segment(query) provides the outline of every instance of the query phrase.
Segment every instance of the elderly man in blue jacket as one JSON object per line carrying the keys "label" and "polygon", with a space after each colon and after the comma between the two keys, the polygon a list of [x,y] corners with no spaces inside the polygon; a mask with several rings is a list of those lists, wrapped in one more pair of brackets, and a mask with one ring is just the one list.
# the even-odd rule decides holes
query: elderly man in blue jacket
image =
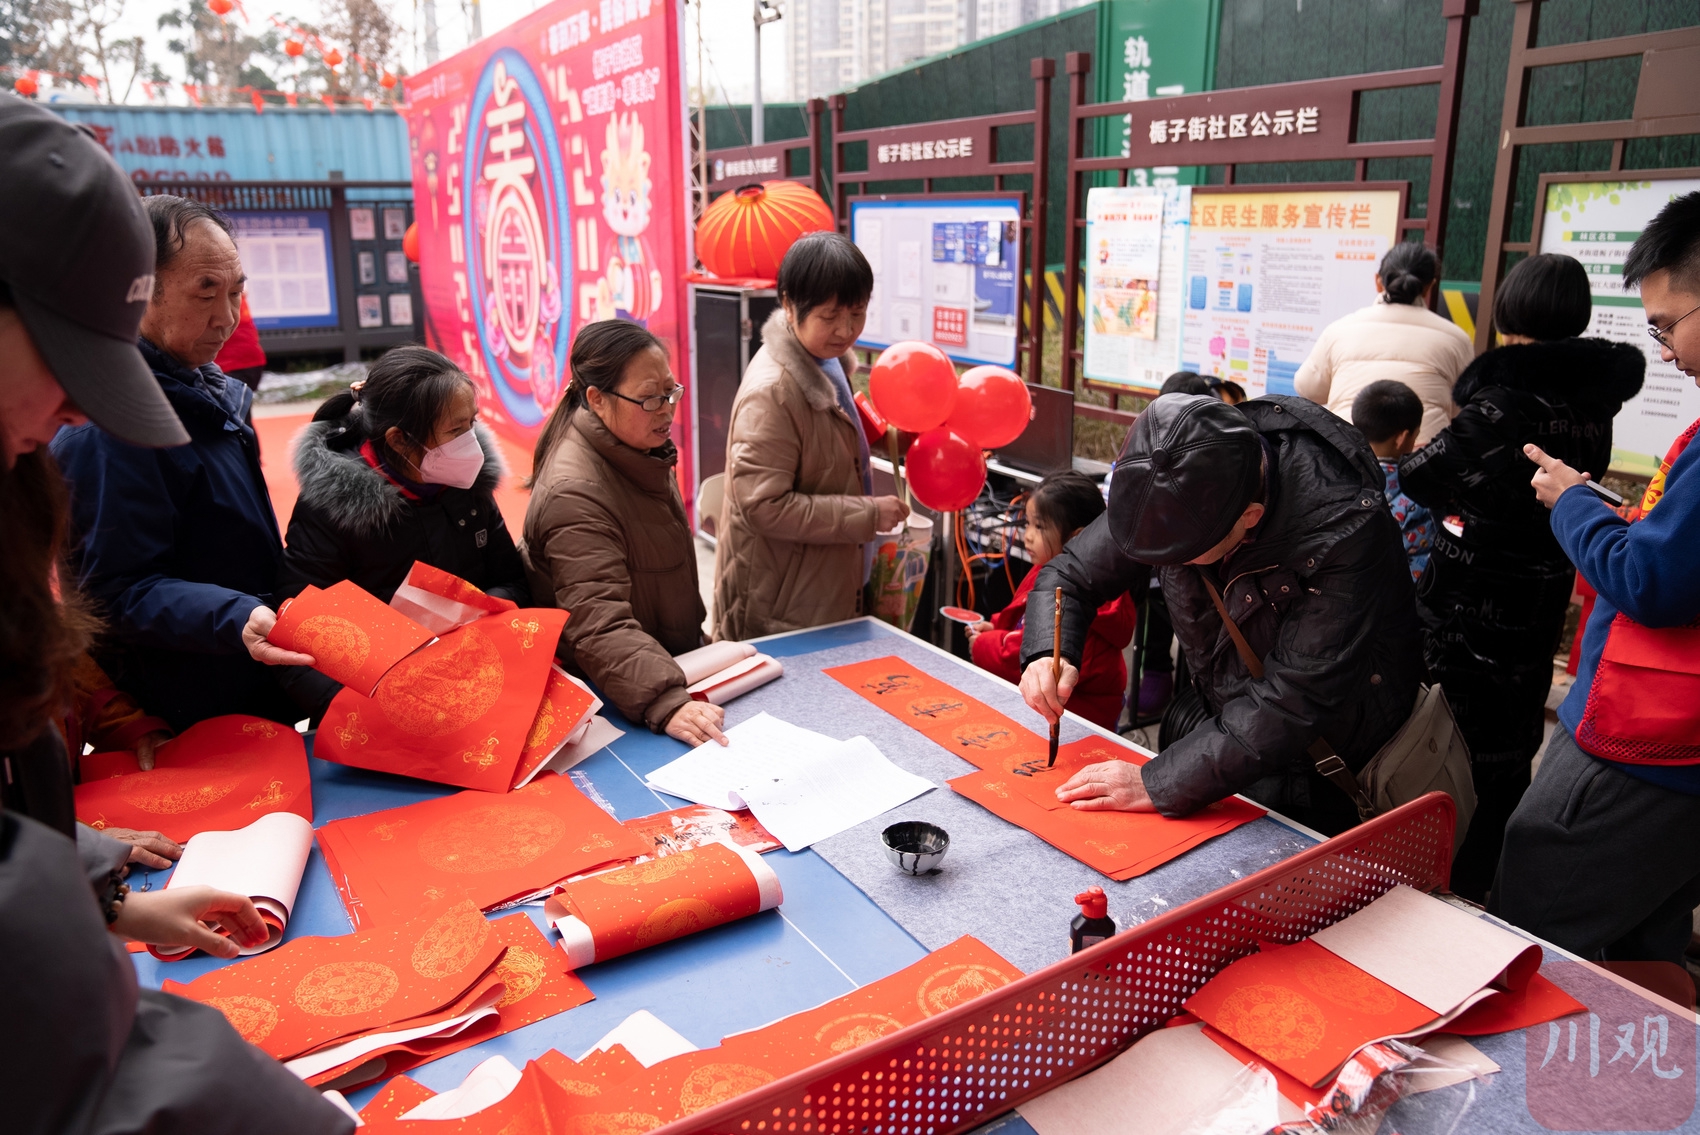
{"label": "elderly man in blue jacket", "polygon": [[185,446],[162,449],[136,447],[89,423],[62,431],[50,448],[71,486],[76,541],[73,561],[84,590],[96,600],[108,627],[99,659],[120,687],[179,729],[216,714],[247,713],[290,723],[304,715],[283,692],[267,665],[304,664],[312,660],[268,645],[263,638],[276,618],[268,605],[283,547],[260,465],[256,435],[248,421],[253,391],[222,373],[212,360],[237,323],[245,277],[228,221],[209,207],[184,198],[162,195],[144,199],[157,249],[155,289],[140,325],[140,350],[191,439]]}
{"label": "elderly man in blue jacket", "polygon": [[[1615,685],[1613,716],[1593,718],[1603,706],[1589,703],[1619,613],[1645,628],[1692,628],[1700,617],[1700,450],[1698,421],[1680,434],[1642,501],[1640,518],[1628,523],[1588,489],[1588,477],[1531,445],[1524,452],[1538,467],[1532,486],[1552,512],[1551,528],[1573,563],[1600,595],[1585,629],[1577,679],[1562,706],[1538,774],[1507,825],[1499,874],[1488,907],[1508,920],[1584,957],[1623,961],[1667,961],[1682,966],[1700,896],[1700,763],[1690,763],[1700,739],[1700,706],[1674,703],[1634,682]],[[1651,336],[1658,342],[1663,360],[1700,382],[1700,192],[1670,201],[1636,241],[1625,260],[1623,282],[1640,290]],[[1641,715],[1658,724],[1650,733],[1681,733],[1684,744],[1674,746],[1609,735]],[[1671,642],[1663,659],[1636,659],[1658,670],[1700,674],[1700,657]]]}

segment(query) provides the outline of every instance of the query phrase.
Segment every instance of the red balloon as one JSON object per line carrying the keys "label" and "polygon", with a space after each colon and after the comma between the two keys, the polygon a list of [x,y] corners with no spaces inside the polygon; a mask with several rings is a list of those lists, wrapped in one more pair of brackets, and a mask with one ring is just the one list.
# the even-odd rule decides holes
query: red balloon
{"label": "red balloon", "polygon": [[1015,441],[1025,429],[1031,417],[1031,399],[1025,383],[1013,372],[1003,367],[987,365],[970,369],[960,376],[955,407],[943,425],[985,449],[995,449]]}
{"label": "red balloon", "polygon": [[986,466],[983,454],[979,446],[946,427],[937,427],[921,434],[910,447],[904,464],[913,495],[929,508],[939,512],[954,512],[965,508],[976,499],[985,480]]}
{"label": "red balloon", "polygon": [[19,95],[25,97],[33,97],[38,91],[38,83],[35,72],[30,72],[17,78],[14,82],[14,91]]}
{"label": "red balloon", "polygon": [[417,222],[411,222],[403,234],[402,249],[406,258],[411,262],[418,263],[419,259],[419,238]]}
{"label": "red balloon", "polygon": [[930,344],[918,341],[904,341],[888,347],[870,369],[869,394],[880,415],[901,431],[922,433],[942,424],[951,414],[956,401],[957,381],[954,367],[944,353]]}

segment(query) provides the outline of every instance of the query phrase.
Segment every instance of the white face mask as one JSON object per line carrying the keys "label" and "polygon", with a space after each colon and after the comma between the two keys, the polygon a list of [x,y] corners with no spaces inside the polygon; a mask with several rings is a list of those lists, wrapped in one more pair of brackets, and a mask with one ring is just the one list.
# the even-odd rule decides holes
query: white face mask
{"label": "white face mask", "polygon": [[424,482],[469,490],[474,485],[484,465],[485,455],[474,430],[469,430],[454,439],[426,452],[419,463],[421,478]]}

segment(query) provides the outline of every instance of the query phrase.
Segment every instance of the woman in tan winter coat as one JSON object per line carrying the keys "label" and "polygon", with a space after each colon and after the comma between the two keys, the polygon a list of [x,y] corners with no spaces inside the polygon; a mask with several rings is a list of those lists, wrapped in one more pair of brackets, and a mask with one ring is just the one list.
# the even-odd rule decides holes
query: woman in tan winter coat
{"label": "woman in tan winter coat", "polygon": [[1474,356],[1471,340],[1459,327],[1426,307],[1440,267],[1435,251],[1415,242],[1396,243],[1384,256],[1374,281],[1382,297],[1374,304],[1343,317],[1325,328],[1293,379],[1297,395],[1322,404],[1350,423],[1356,394],[1375,381],[1394,380],[1410,388],[1420,398],[1425,411],[1416,444],[1424,445],[1447,426],[1458,411],[1452,396],[1453,385]]}
{"label": "woman in tan winter coat", "polygon": [[896,496],[872,497],[869,452],[847,380],[856,366],[851,349],[864,327],[873,273],[859,249],[841,234],[822,232],[805,235],[794,244],[782,262],[777,285],[781,304],[763,328],[763,346],[747,368],[732,410],[729,428],[724,512],[718,521],[715,627],[717,639],[741,639],[840,621],[858,615],[867,574],[865,548],[879,531],[893,529],[908,513]]}
{"label": "woman in tan winter coat", "polygon": [[571,613],[558,648],[563,664],[594,682],[625,717],[693,745],[712,739],[722,742],[723,709],[690,699],[683,673],[673,656],[701,645],[705,612],[699,592],[694,546],[675,472],[679,454],[669,432],[682,388],[674,379],[663,342],[637,324],[618,320],[593,323],[578,331],[571,352],[572,382],[537,440],[531,495],[524,524],[526,564],[534,602],[548,596]]}

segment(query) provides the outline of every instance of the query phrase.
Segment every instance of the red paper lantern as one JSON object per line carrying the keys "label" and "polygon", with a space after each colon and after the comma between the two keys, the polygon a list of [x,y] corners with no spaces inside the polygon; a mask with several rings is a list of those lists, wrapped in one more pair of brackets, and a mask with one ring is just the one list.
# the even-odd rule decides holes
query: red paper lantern
{"label": "red paper lantern", "polygon": [[297,39],[287,39],[283,46],[285,54],[292,58],[299,58],[305,52],[305,43]]}
{"label": "red paper lantern", "polygon": [[386,68],[382,73],[379,82],[380,86],[387,90],[395,87],[397,82],[397,77]]}
{"label": "red paper lantern", "polygon": [[834,229],[832,213],[815,192],[795,182],[778,180],[744,187],[715,199],[703,214],[696,231],[696,250],[704,266],[717,276],[776,278],[780,263],[792,244],[804,233]]}
{"label": "red paper lantern", "polygon": [[327,66],[334,69],[343,62],[343,57],[339,50],[333,47],[323,54],[323,60]]}
{"label": "red paper lantern", "polygon": [[953,412],[957,391],[956,372],[947,356],[935,346],[921,341],[906,341],[892,345],[883,352],[870,370],[869,394],[880,415],[903,432],[920,433],[941,425]]}
{"label": "red paper lantern", "polygon": [[411,222],[404,233],[402,244],[402,250],[408,260],[415,263],[419,263],[419,238],[417,222]]}
{"label": "red paper lantern", "polygon": [[904,464],[910,488],[915,497],[928,507],[939,512],[954,512],[966,508],[976,499],[985,480],[986,468],[983,453],[977,445],[945,426],[923,432],[910,447]]}
{"label": "red paper lantern", "polygon": [[39,88],[36,72],[32,71],[17,78],[14,82],[14,92],[23,97],[33,97],[37,92]]}
{"label": "red paper lantern", "polygon": [[944,425],[984,449],[995,449],[1015,441],[1026,428],[1031,416],[1031,399],[1025,383],[1013,372],[1003,367],[988,365],[973,368],[960,375],[955,407]]}
{"label": "red paper lantern", "polygon": [[207,0],[207,6],[209,10],[222,18],[234,9],[234,5],[233,0]]}

